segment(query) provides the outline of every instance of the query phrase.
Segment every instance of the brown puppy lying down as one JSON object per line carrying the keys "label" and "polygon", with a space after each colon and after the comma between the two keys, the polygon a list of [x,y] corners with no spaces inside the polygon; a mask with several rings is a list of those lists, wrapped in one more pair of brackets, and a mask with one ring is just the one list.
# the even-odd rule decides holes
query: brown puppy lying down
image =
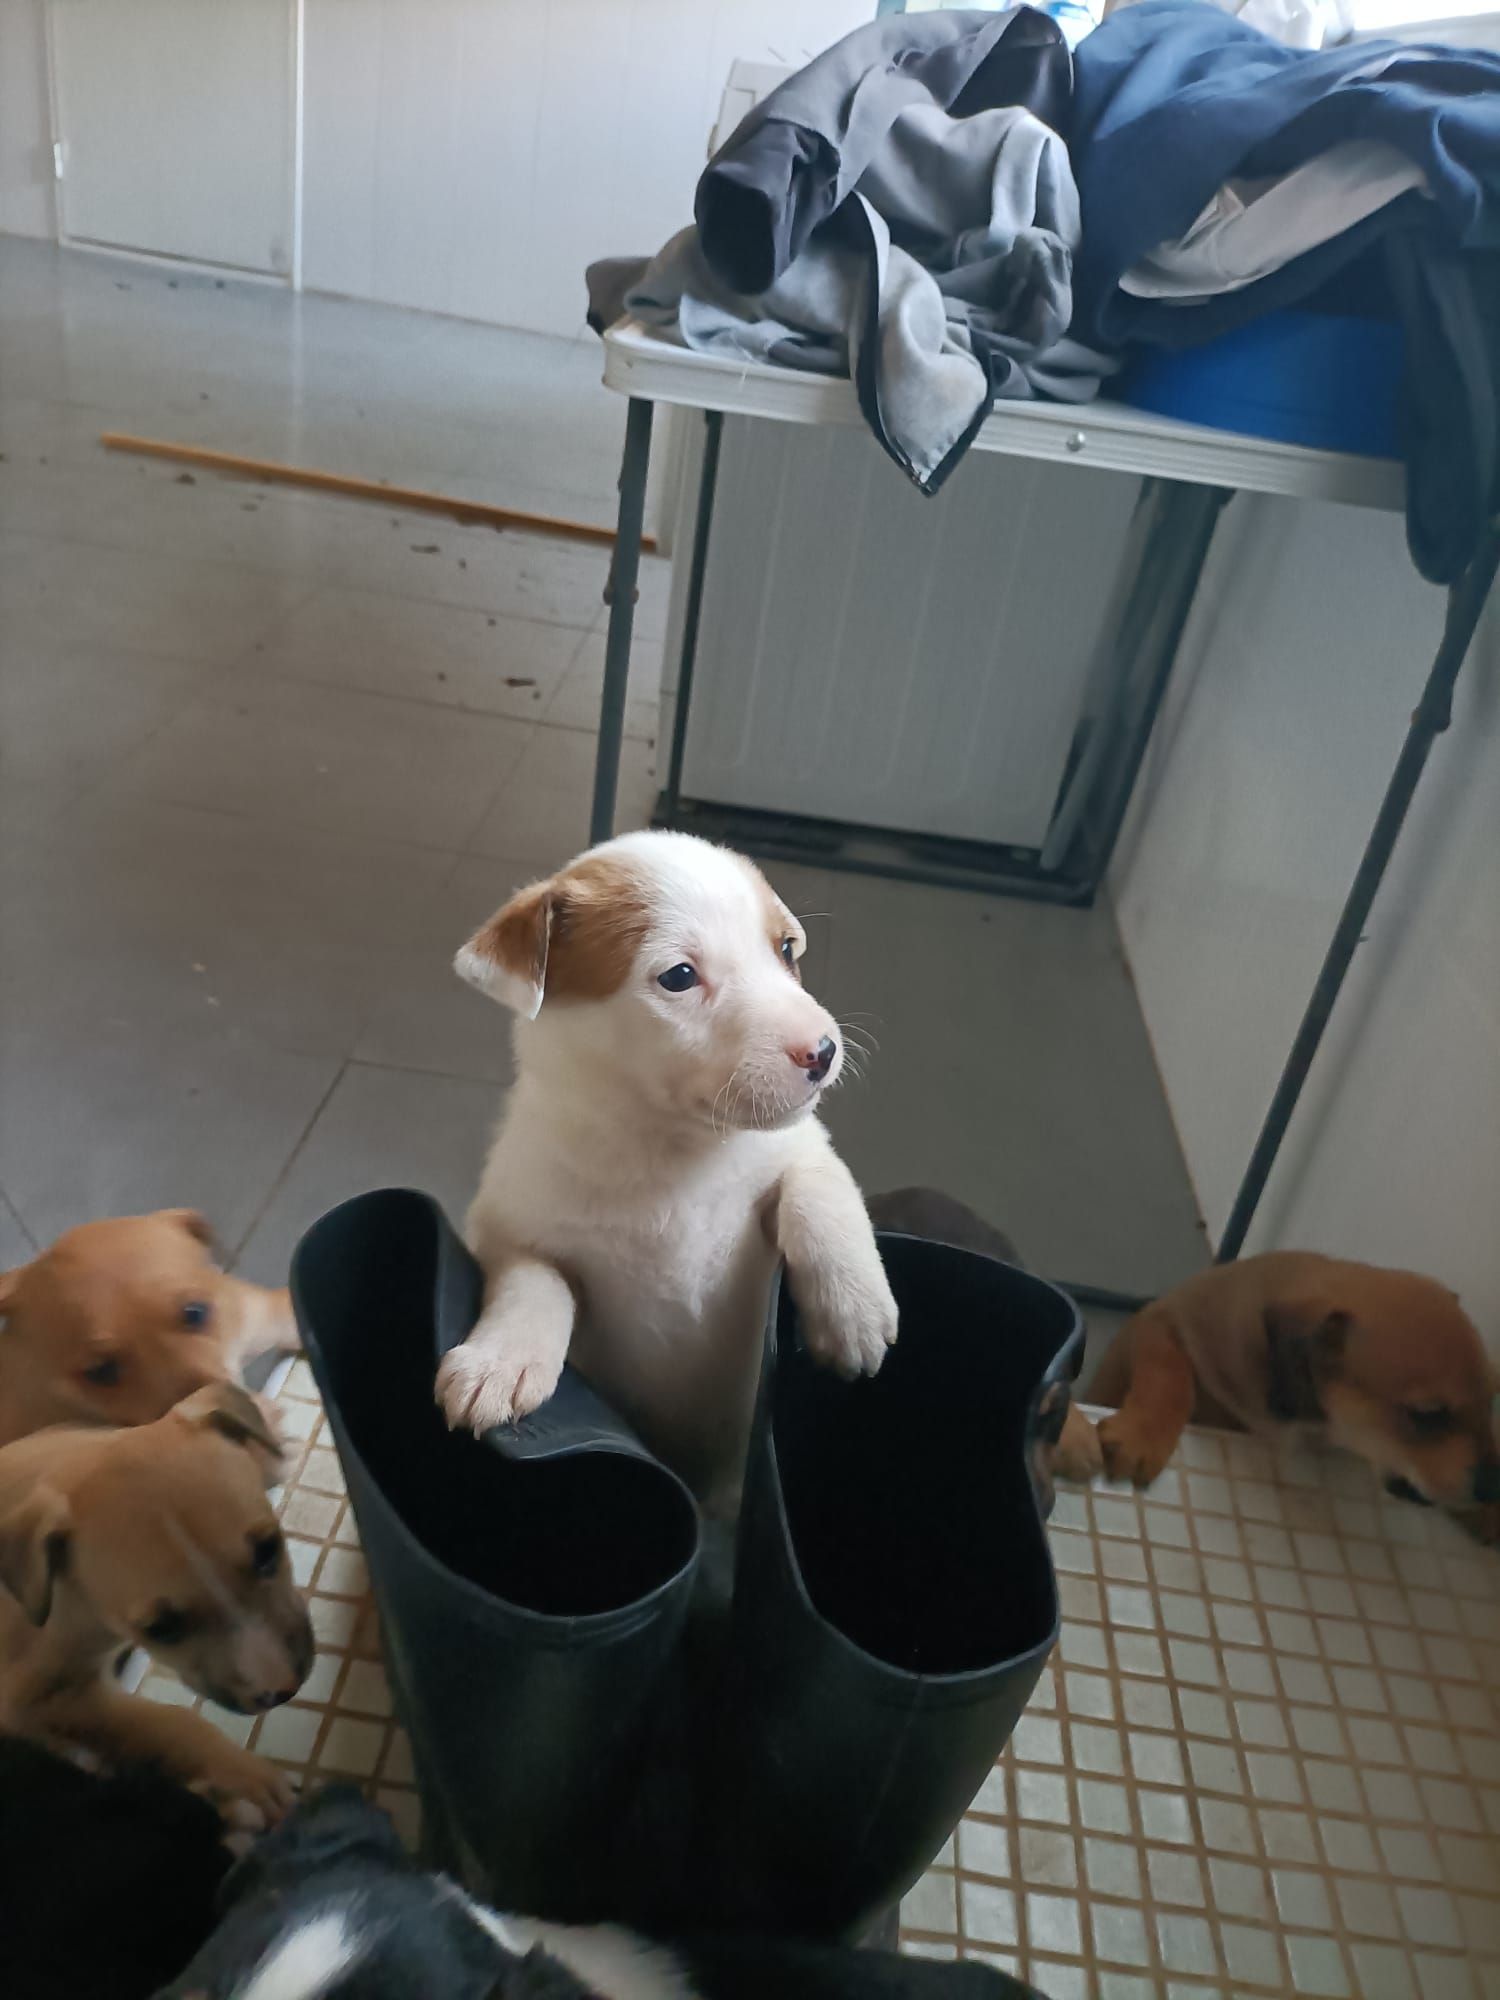
{"label": "brown puppy lying down", "polygon": [[[1311,1434],[1366,1459],[1393,1487],[1457,1512],[1500,1501],[1500,1466],[1491,1406],[1497,1379],[1479,1334],[1450,1290],[1429,1277],[1299,1252],[1276,1252],[1205,1270],[1135,1315],[1105,1354],[1085,1399],[1117,1409],[1098,1425],[1097,1441],[1108,1476],[1146,1486],[1162,1472],[1188,1422],[1273,1435]],[[1068,1476],[1087,1478],[1093,1470],[1086,1440],[1082,1452],[1067,1452],[1059,1464]]]}
{"label": "brown puppy lying down", "polygon": [[288,1700],[304,1682],[314,1655],[309,1619],[294,1584],[266,1488],[279,1463],[279,1450],[254,1399],[241,1389],[221,1383],[201,1389],[157,1422],[128,1429],[54,1427],[0,1449],[0,1729],[63,1749],[86,1748],[113,1762],[149,1762],[227,1804],[243,1800],[272,1820],[291,1804],[291,1791],[276,1767],[238,1746],[201,1715],[124,1693],[110,1671],[123,1644],[141,1645],[198,1693],[242,1714],[260,1712]]}
{"label": "brown puppy lying down", "polygon": [[287,1291],[265,1289],[221,1272],[214,1260],[210,1225],[193,1210],[171,1209],[147,1215],[90,1222],[67,1232],[31,1263],[0,1274],[0,1446],[56,1423],[140,1424],[154,1421],[199,1387],[238,1379],[246,1363],[262,1354],[301,1346]]}

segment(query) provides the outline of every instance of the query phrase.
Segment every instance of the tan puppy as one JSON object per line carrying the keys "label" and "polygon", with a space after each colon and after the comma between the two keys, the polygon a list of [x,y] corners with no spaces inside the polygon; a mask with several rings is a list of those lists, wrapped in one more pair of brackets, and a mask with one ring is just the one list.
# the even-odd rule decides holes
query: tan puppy
{"label": "tan puppy", "polygon": [[147,1215],[90,1222],[67,1232],[31,1263],[0,1274],[0,1446],[56,1423],[140,1424],[154,1421],[200,1386],[237,1379],[244,1365],[259,1354],[300,1346],[288,1292],[268,1290],[222,1273],[213,1259],[210,1225],[193,1210],[171,1209]]}
{"label": "tan puppy", "polygon": [[139,1644],[201,1694],[244,1714],[284,1703],[299,1689],[313,1661],[313,1640],[305,1607],[291,1579],[279,1528],[265,1493],[280,1456],[255,1400],[238,1387],[220,1383],[201,1389],[160,1420],[133,1429],[61,1428],[40,1432],[0,1450],[0,1729],[62,1746],[83,1746],[111,1760],[148,1761],[226,1801],[245,1800],[273,1819],[292,1803],[285,1777],[198,1714],[122,1692],[110,1670],[123,1644]]}
{"label": "tan puppy", "polygon": [[[1429,1277],[1301,1252],[1280,1251],[1203,1271],[1135,1316],[1105,1355],[1086,1399],[1118,1408],[1097,1430],[1108,1475],[1146,1486],[1160,1474],[1189,1421],[1268,1434],[1311,1433],[1366,1460],[1393,1486],[1455,1511],[1500,1502],[1500,1466],[1491,1407],[1497,1381],[1480,1336],[1451,1291]],[[1085,1476],[1091,1468],[1069,1454],[1064,1470]]]}

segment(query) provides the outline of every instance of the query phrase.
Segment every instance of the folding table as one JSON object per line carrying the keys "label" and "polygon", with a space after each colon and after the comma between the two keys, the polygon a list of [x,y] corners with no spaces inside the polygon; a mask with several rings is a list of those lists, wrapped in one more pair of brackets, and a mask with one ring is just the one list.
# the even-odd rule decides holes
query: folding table
{"label": "folding table", "polygon": [[[1255,493],[1400,510],[1404,500],[1403,468],[1393,462],[1291,445],[1165,419],[1105,400],[1080,406],[1041,402],[1000,402],[982,425],[971,450],[1135,474],[1144,481],[1115,622],[1097,680],[1104,695],[1077,749],[1043,848],[1037,854],[957,858],[933,852],[877,871],[1077,904],[1089,903],[1103,879],[1161,701],[1220,511],[1235,493]],[[617,532],[606,595],[609,617],[591,826],[595,842],[613,831],[654,409],[657,404],[703,413],[703,453],[690,549],[674,720],[657,821],[728,834],[756,852],[793,854],[773,817],[706,815],[681,799],[681,779],[705,570],[713,528],[715,482],[724,415],[807,425],[856,425],[863,422],[850,381],[686,350],[625,320],[605,334],[604,382],[628,399]],[[1500,567],[1499,521],[1465,576],[1450,590],[1444,630],[1362,857],[1249,1161],[1216,1255],[1221,1262],[1239,1254],[1435,739],[1449,725],[1453,687]],[[824,855],[824,865],[877,866],[870,862]]]}

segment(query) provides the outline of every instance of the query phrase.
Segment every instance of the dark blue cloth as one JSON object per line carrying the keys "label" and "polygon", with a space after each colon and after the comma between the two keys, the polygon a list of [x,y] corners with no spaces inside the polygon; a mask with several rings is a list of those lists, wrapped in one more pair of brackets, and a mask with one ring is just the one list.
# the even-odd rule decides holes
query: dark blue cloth
{"label": "dark blue cloth", "polygon": [[[1140,0],[1085,37],[1077,49],[1070,147],[1082,207],[1083,243],[1074,263],[1074,338],[1105,350],[1139,342],[1178,348],[1207,340],[1274,309],[1323,298],[1357,262],[1375,255],[1386,273],[1390,316],[1400,320],[1406,338],[1405,449],[1408,471],[1408,542],[1419,571],[1431,581],[1450,584],[1467,568],[1500,495],[1496,342],[1475,301],[1470,274],[1500,250],[1500,55],[1380,42],[1309,52],[1288,49],[1201,0]],[[1228,179],[1279,175],[1353,139],[1391,144],[1422,165],[1429,195],[1410,194],[1256,284],[1189,306],[1127,295],[1118,282],[1147,252],[1180,238]]]}
{"label": "dark blue cloth", "polygon": [[[1227,179],[1285,172],[1335,145],[1360,138],[1395,145],[1422,165],[1433,200],[1425,205],[1448,240],[1463,247],[1500,247],[1500,56],[1380,42],[1309,52],[1288,49],[1201,0],[1142,0],[1105,20],[1076,50],[1071,152],[1082,205],[1084,242],[1075,263],[1075,336],[1095,345],[1155,336],[1156,322],[1194,310],[1130,298],[1117,290],[1120,277],[1157,245],[1179,239]],[[1303,297],[1336,269],[1340,251],[1332,246],[1298,260]],[[1272,302],[1253,286],[1240,294],[1242,321]],[[1403,200],[1384,216],[1386,228],[1411,219],[1412,203]]]}

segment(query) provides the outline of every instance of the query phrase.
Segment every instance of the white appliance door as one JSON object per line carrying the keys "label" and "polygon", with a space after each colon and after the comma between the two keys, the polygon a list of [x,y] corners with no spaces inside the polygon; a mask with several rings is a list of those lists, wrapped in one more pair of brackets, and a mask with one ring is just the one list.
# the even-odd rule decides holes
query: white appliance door
{"label": "white appliance door", "polygon": [[[1040,848],[1053,814],[1140,486],[1132,477],[972,452],[935,499],[920,495],[861,429],[725,419],[681,784],[688,799],[969,840]],[[697,481],[692,461],[677,531],[674,595],[680,599]],[[674,604],[665,675],[669,703],[676,680],[671,640],[680,633],[681,603]]]}
{"label": "white appliance door", "polygon": [[295,124],[295,0],[51,0],[50,21],[57,133],[64,150],[59,212],[64,239],[141,251],[260,273],[290,275],[293,261],[293,167]]}

